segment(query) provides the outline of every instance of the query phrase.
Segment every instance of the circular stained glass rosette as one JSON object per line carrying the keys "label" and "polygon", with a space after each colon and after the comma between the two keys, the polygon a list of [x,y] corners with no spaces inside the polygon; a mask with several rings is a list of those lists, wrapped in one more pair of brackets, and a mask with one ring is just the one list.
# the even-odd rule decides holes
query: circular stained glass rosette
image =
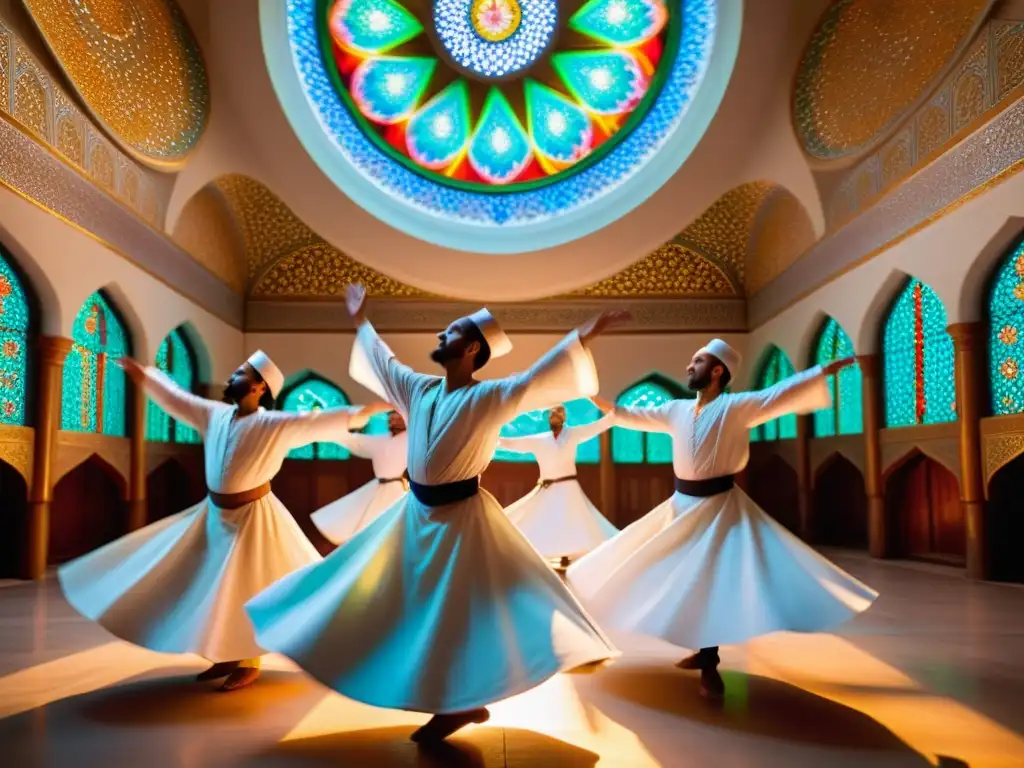
{"label": "circular stained glass rosette", "polygon": [[718,0],[586,0],[561,19],[566,7],[555,0],[436,0],[431,4],[384,0],[288,0],[287,18],[290,49],[307,98],[322,128],[347,161],[378,188],[419,210],[479,225],[539,222],[598,199],[645,167],[678,127],[702,82],[714,44]]}

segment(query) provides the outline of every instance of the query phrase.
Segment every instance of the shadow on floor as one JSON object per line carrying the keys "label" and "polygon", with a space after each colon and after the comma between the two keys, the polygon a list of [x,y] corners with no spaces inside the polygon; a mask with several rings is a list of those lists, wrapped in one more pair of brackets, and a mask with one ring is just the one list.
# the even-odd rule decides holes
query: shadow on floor
{"label": "shadow on floor", "polygon": [[570,768],[593,768],[599,759],[598,755],[545,735],[523,730],[488,727],[475,728],[451,738],[446,743],[424,748],[408,740],[414,727],[401,726],[351,731],[280,743],[260,754],[249,758],[241,763],[246,766],[281,766],[346,765],[379,768],[501,768],[519,766]]}
{"label": "shadow on floor", "polygon": [[[669,716],[742,734],[769,738],[794,744],[866,752],[897,753],[916,755],[923,765],[930,764],[889,730],[865,714],[781,681],[725,670],[726,699],[716,705],[700,697],[697,674],[678,671],[668,664],[649,665],[623,665],[610,668],[594,680],[592,693],[582,695],[643,739],[645,710],[655,710]],[[640,707],[622,707],[621,703],[631,703]]]}

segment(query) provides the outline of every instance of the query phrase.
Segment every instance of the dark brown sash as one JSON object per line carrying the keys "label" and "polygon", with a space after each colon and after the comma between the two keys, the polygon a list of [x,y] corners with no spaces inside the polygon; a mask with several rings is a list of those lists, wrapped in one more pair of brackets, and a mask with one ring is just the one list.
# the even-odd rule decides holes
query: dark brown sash
{"label": "dark brown sash", "polygon": [[255,488],[238,493],[229,494],[219,493],[208,489],[208,495],[211,501],[220,509],[229,510],[237,509],[257,501],[270,494],[271,490],[271,483],[268,482]]}
{"label": "dark brown sash", "polygon": [[474,477],[466,480],[436,485],[422,485],[410,479],[410,489],[417,500],[424,505],[431,508],[443,506],[471,498],[479,492],[479,477]]}
{"label": "dark brown sash", "polygon": [[734,487],[734,475],[728,475],[719,477],[697,480],[685,480],[675,477],[675,488],[676,492],[693,497],[706,498],[727,492]]}
{"label": "dark brown sash", "polygon": [[578,480],[576,475],[572,475],[570,476],[565,476],[557,478],[545,479],[543,478],[538,481],[537,485],[541,488],[546,488],[551,485],[559,483]]}

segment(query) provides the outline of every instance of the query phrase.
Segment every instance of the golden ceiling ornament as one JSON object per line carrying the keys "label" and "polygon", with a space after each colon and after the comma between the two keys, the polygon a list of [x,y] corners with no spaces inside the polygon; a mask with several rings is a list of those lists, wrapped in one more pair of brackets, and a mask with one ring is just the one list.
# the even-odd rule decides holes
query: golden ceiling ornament
{"label": "golden ceiling ornament", "polygon": [[175,170],[182,167],[198,141],[208,121],[210,97],[206,71],[199,46],[175,0],[24,0],[25,6],[54,57],[97,122],[129,154],[144,165],[161,170]]}
{"label": "golden ceiling ornament", "polygon": [[276,261],[259,279],[249,295],[254,298],[325,299],[343,299],[347,284],[360,283],[366,287],[368,296],[386,298],[438,298],[386,276],[350,258],[325,242],[305,246]]}
{"label": "golden ceiling ornament", "polygon": [[215,185],[210,184],[200,190],[184,206],[174,227],[172,239],[199,263],[223,281],[237,293],[243,294],[247,283],[246,262],[242,234],[224,196]]}
{"label": "golden ceiling ornament", "polygon": [[566,295],[570,297],[670,297],[711,295],[716,296],[741,296],[741,291],[724,269],[705,256],[680,243],[670,242],[661,246],[643,259],[611,277]]}
{"label": "golden ceiling ornament", "polygon": [[834,0],[822,16],[803,54],[795,80],[792,107],[795,130],[808,156],[823,161],[851,158],[870,151],[887,138],[921,104],[964,51],[986,19],[994,0],[897,0]]}
{"label": "golden ceiling ornament", "polygon": [[754,295],[798,260],[817,241],[814,227],[809,215],[799,200],[786,189],[778,187],[768,197],[760,208],[750,241],[745,279],[745,289],[748,296]]}

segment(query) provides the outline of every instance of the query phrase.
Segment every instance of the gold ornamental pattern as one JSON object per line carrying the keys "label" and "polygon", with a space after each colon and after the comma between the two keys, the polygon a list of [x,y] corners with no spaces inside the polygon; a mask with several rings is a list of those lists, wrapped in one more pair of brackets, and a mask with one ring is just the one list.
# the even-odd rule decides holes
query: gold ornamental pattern
{"label": "gold ornamental pattern", "polygon": [[24,0],[25,6],[51,52],[96,120],[121,147],[138,161],[150,167],[166,170],[181,168],[207,125],[210,102],[208,79],[199,46],[175,0]]}
{"label": "gold ornamental pattern", "polygon": [[706,257],[679,243],[671,242],[660,247],[645,258],[613,276],[588,287],[569,294],[569,296],[608,297],[642,296],[661,297],[713,295],[741,296],[742,292],[733,282],[725,271]]}
{"label": "gold ornamental pattern", "polygon": [[905,120],[969,43],[991,8],[994,0],[897,0],[834,0],[824,13],[803,54],[794,86],[793,119],[798,137],[808,155],[823,162],[856,156],[875,147]]}

